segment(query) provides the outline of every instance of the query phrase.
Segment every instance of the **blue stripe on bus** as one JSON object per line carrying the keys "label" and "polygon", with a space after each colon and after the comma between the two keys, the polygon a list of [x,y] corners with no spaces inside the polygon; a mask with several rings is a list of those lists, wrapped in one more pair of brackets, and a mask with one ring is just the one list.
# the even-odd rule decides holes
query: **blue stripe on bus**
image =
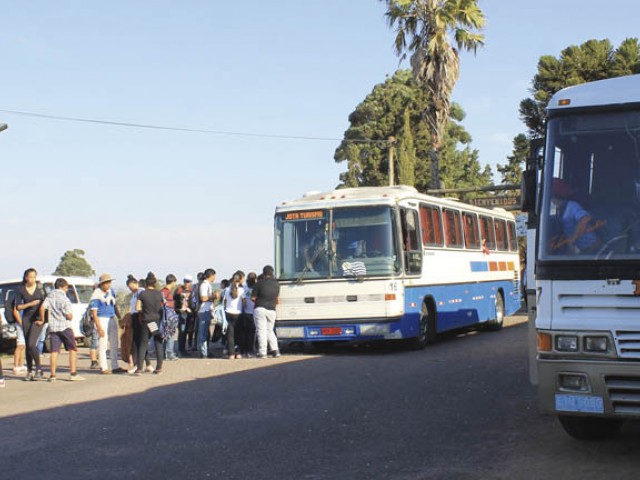
{"label": "blue stripe on bus", "polygon": [[[495,319],[495,296],[499,290],[504,293],[505,314],[510,315],[516,312],[521,306],[521,300],[519,290],[519,285],[515,285],[513,280],[496,281],[449,285],[407,287],[405,291],[405,317],[402,322],[410,325],[418,322],[423,301],[427,297],[433,297],[436,306],[437,316],[437,331],[442,332]],[[408,306],[414,303],[418,305],[412,308]]]}
{"label": "blue stripe on bus", "polygon": [[473,272],[486,272],[489,270],[488,263],[485,261],[471,261],[470,264],[472,273]]}

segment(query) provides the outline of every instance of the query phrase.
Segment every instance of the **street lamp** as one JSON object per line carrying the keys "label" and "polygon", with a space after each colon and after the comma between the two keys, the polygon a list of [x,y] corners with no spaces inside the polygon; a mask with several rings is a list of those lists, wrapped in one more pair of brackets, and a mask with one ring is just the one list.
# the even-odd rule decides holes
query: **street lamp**
{"label": "street lamp", "polygon": [[1,132],[7,129],[8,127],[9,126],[5,123],[0,123],[0,132]]}

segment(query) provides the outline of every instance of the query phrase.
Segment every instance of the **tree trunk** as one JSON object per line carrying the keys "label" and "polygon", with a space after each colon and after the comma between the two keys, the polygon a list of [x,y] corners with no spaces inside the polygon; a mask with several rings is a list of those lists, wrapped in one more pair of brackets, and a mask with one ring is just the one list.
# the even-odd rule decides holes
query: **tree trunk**
{"label": "tree trunk", "polygon": [[441,185],[439,171],[439,151],[435,148],[431,148],[429,153],[431,173],[430,185],[430,189],[440,189]]}

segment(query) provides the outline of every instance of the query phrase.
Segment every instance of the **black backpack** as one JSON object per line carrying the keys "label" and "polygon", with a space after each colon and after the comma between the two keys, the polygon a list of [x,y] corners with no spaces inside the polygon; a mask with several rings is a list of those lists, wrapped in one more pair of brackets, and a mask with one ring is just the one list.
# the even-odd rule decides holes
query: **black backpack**
{"label": "black backpack", "polygon": [[7,298],[5,304],[5,310],[4,315],[6,320],[8,324],[14,324],[18,321],[14,315],[15,301],[15,291],[10,290],[8,293]]}
{"label": "black backpack", "polygon": [[90,307],[87,307],[80,321],[80,330],[84,337],[89,337],[93,334],[95,326],[91,309]]}

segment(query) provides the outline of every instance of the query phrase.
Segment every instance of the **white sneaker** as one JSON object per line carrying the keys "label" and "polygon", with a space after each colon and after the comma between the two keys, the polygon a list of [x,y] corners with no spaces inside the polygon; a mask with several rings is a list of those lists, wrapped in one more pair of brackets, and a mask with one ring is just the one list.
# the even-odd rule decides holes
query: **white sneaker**
{"label": "white sneaker", "polygon": [[127,370],[128,374],[133,374],[137,371],[137,367],[133,366],[135,367],[130,368]]}
{"label": "white sneaker", "polygon": [[146,367],[145,371],[151,373],[153,373],[155,369],[152,365],[150,365]]}
{"label": "white sneaker", "polygon": [[4,378],[1,378],[0,381],[0,388],[5,388],[6,386],[6,382]]}
{"label": "white sneaker", "polygon": [[69,375],[69,381],[84,381],[85,379],[85,378],[77,374],[75,375]]}

